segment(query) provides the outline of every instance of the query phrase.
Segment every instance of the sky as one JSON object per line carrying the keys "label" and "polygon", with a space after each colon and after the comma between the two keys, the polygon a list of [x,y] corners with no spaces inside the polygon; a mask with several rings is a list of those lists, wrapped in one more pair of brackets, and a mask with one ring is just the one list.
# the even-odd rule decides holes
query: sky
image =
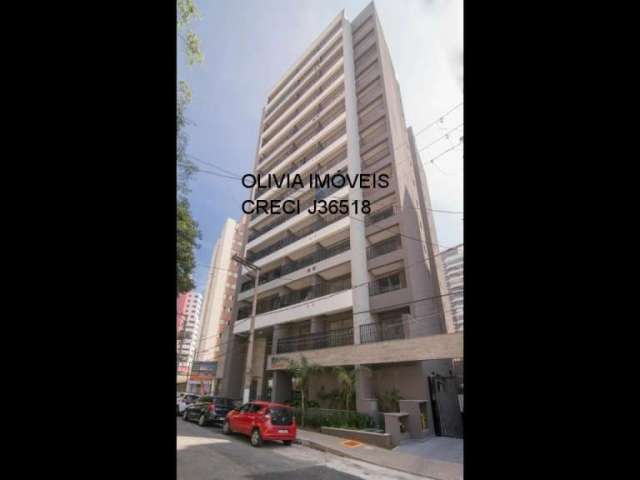
{"label": "sky", "polygon": [[[205,59],[203,63],[189,67],[178,49],[178,79],[187,81],[192,89],[192,101],[186,111],[188,121],[188,153],[198,160],[215,164],[239,175],[252,172],[261,112],[269,91],[340,11],[344,9],[346,18],[351,21],[369,4],[368,0],[196,0],[203,17],[192,25],[199,36]],[[442,115],[462,102],[462,0],[377,0],[375,4],[400,86],[406,120],[417,134],[416,141],[426,171],[433,209],[463,211],[463,151],[460,139],[463,131],[463,105],[439,120]],[[200,172],[190,182],[192,212],[202,231],[201,245],[197,252],[196,290],[203,293],[213,248],[226,218],[240,219],[242,201],[249,197],[240,181]],[[463,215],[434,212],[438,242],[446,248],[463,242]],[[212,167],[197,163],[203,169],[215,171]]]}

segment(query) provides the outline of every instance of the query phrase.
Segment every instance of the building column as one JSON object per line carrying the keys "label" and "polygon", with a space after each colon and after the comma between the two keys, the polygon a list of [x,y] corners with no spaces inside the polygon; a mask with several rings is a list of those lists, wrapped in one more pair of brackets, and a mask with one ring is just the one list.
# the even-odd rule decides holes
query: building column
{"label": "building column", "polygon": [[292,377],[288,372],[277,370],[273,372],[272,393],[271,401],[273,402],[282,403],[292,399]]}
{"label": "building column", "polygon": [[326,322],[325,318],[321,317],[313,317],[310,321],[310,333],[320,333],[325,331],[326,329]]}
{"label": "building column", "polygon": [[273,355],[277,354],[277,348],[278,340],[287,336],[287,325],[276,325],[273,327],[272,342],[272,349],[271,354]]}
{"label": "building column", "polygon": [[[367,284],[369,277],[367,266],[365,225],[364,221],[365,217],[359,207],[357,214],[354,210],[349,213],[352,218],[350,222],[350,249],[351,277],[354,319],[354,344],[360,344],[360,325],[370,323],[369,289]],[[343,18],[343,40],[346,116],[348,175],[354,179],[361,171],[360,143],[357,110],[357,102],[353,43],[351,25],[347,20]],[[362,189],[357,187],[349,189],[349,202],[351,206],[356,201],[361,207],[363,198]]]}
{"label": "building column", "polygon": [[361,413],[371,414],[378,411],[378,403],[376,398],[374,398],[373,383],[373,371],[368,367],[360,365],[356,375],[356,410]]}

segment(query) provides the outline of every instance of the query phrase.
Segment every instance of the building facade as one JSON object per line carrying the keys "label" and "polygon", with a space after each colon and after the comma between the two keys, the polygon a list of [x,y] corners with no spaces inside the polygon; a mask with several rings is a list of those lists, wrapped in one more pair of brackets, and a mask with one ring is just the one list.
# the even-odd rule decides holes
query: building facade
{"label": "building facade", "polygon": [[192,291],[187,293],[179,295],[177,301],[177,383],[181,384],[186,382],[188,373],[196,354],[200,331],[200,317],[202,302],[202,294]]}
{"label": "building facade", "polygon": [[[242,246],[244,224],[228,218],[225,222],[218,240],[213,251],[209,268],[208,279],[204,295],[201,325],[196,360],[205,362],[217,361],[220,369],[222,339],[227,328],[232,324],[236,293],[236,286],[239,273],[239,266],[231,260],[233,255],[240,253]],[[189,380],[189,391],[199,392],[204,391],[208,393],[215,391],[215,381],[203,381]]]}
{"label": "building facade", "polygon": [[[262,115],[253,174],[298,174],[308,180],[310,174],[348,173],[351,178],[362,173],[388,174],[390,184],[385,188],[338,187],[319,191],[313,188],[253,188],[252,200],[299,199],[302,212],[290,214],[259,213],[246,216],[248,226],[243,243],[243,256],[260,268],[254,347],[252,357],[250,398],[267,398],[280,402],[295,399],[295,386],[287,369],[290,362],[305,358],[318,366],[356,368],[356,410],[374,414],[389,395],[399,394],[403,398],[430,401],[429,376],[451,376],[451,359],[462,356],[462,335],[449,334],[435,259],[438,253],[425,182],[421,162],[415,148],[412,131],[406,127],[399,88],[375,8],[371,3],[350,23],[341,12],[270,92]],[[255,272],[243,266],[239,279],[234,328],[227,331],[224,353],[226,368],[217,370],[223,394],[241,399],[247,351]],[[305,208],[318,198],[371,202],[371,212],[311,214]],[[309,396],[325,408],[338,385],[329,368],[311,383]]]}
{"label": "building facade", "polygon": [[444,250],[441,255],[444,268],[446,284],[448,289],[451,293],[449,297],[451,304],[453,319],[454,331],[463,331],[464,325],[464,297],[463,293],[464,283],[464,264],[463,245]]}

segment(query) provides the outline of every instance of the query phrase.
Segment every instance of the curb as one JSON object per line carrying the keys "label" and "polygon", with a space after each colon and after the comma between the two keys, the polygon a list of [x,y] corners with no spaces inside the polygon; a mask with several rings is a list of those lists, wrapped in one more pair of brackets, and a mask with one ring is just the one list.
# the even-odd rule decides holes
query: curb
{"label": "curb", "polygon": [[391,466],[380,463],[372,462],[344,452],[343,451],[324,446],[313,441],[296,438],[295,443],[321,451],[333,454],[345,458],[349,458],[381,467],[409,474],[423,477],[432,480],[450,480],[450,479],[431,477],[417,472]]}

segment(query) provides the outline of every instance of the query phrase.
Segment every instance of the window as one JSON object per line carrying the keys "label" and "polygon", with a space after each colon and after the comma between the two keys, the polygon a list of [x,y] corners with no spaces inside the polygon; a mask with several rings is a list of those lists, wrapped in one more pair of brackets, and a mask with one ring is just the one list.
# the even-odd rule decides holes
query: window
{"label": "window", "polygon": [[379,279],[377,282],[378,284],[378,292],[382,293],[394,290],[401,288],[401,284],[400,273],[396,273],[387,277]]}

